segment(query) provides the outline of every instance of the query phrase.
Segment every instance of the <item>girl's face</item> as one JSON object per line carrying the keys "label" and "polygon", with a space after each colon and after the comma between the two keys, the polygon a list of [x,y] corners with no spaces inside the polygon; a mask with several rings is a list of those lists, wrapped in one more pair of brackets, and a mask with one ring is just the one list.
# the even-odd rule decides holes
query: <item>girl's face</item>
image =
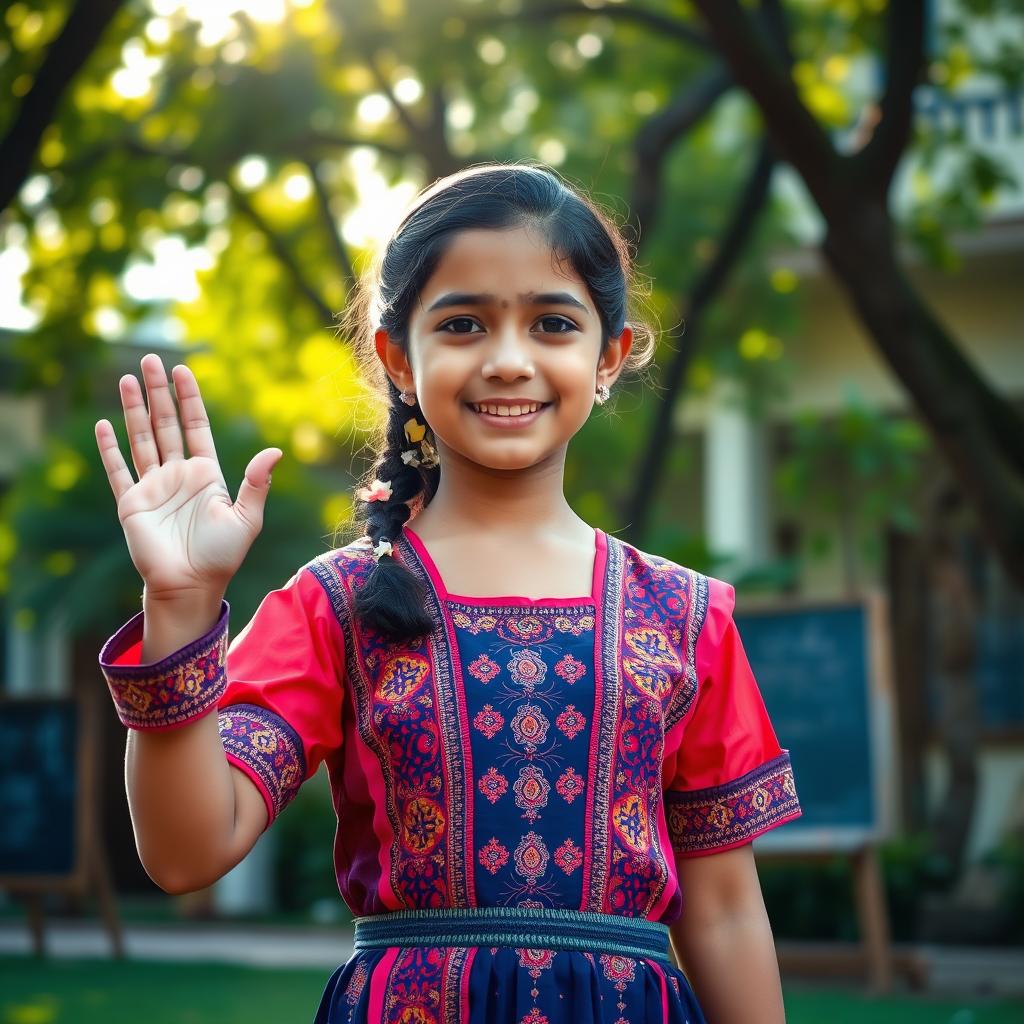
{"label": "girl's face", "polygon": [[561,454],[591,413],[598,384],[612,385],[633,342],[629,326],[601,352],[601,321],[584,282],[568,265],[562,266],[540,233],[525,227],[505,230],[473,229],[455,234],[436,269],[423,288],[410,316],[408,356],[388,339],[387,331],[377,331],[376,348],[397,387],[415,391],[424,415],[433,431],[441,458],[461,457],[494,470],[521,470]]}

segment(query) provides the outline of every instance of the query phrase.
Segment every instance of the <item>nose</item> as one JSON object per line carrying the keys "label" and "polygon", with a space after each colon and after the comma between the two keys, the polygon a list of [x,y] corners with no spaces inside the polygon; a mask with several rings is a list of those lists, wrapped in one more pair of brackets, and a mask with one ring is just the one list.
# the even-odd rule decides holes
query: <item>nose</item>
{"label": "nose", "polygon": [[514,324],[510,324],[492,333],[482,372],[486,378],[507,381],[522,379],[532,379],[535,373],[532,357],[529,348],[530,340],[522,338],[518,327]]}

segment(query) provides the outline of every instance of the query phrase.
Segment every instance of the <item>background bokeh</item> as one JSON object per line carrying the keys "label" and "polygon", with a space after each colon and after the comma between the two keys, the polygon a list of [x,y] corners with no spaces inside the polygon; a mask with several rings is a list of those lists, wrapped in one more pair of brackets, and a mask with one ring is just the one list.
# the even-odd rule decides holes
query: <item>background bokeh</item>
{"label": "background bokeh", "polygon": [[[637,255],[637,311],[659,326],[658,359],[647,379],[622,382],[571,445],[565,488],[579,515],[637,545],[733,582],[742,597],[827,597],[877,587],[889,598],[898,722],[899,827],[881,848],[892,931],[898,942],[1018,945],[1024,941],[1024,370],[1020,290],[1024,275],[1024,5],[1014,0],[763,0],[755,2],[484,0],[25,0],[0,6],[0,682],[8,695],[58,695],[101,684],[95,656],[104,639],[140,607],[141,583],[130,561],[93,438],[96,419],[111,419],[127,452],[116,383],[148,351],[193,367],[204,393],[230,489],[260,447],[282,447],[263,532],[229,592],[235,633],[265,594],[321,550],[360,531],[346,520],[377,412],[335,318],[409,199],[433,179],[482,160],[542,160],[585,189],[624,227]],[[323,773],[305,787],[250,866],[197,900],[170,900],[139,867],[123,792],[123,731],[110,709],[104,727],[103,829],[121,903],[129,917],[229,915],[298,922],[344,920],[329,862],[333,817]],[[762,867],[773,926],[781,939],[819,941],[855,938],[849,865],[842,860]]]}

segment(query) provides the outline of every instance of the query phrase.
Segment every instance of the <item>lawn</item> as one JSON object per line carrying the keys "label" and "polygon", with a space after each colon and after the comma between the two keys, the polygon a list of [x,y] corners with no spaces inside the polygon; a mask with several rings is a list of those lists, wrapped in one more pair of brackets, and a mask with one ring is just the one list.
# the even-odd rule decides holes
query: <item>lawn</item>
{"label": "lawn", "polygon": [[[167,964],[144,961],[117,963],[106,960],[48,960],[0,956],[0,1024],[146,1024],[250,1024],[256,1019],[273,1024],[310,1024],[330,970],[261,970],[205,964]],[[988,1002],[979,999],[941,1000],[906,997],[872,1000],[848,991],[787,987],[786,995],[788,1024],[1002,1024],[1016,1024],[1024,1018],[1024,1003]]]}

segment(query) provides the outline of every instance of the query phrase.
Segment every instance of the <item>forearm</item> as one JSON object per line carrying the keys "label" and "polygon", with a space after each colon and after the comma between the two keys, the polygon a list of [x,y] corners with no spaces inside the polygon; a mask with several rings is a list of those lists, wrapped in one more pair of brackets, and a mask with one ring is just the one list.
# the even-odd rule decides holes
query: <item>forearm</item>
{"label": "forearm", "polygon": [[714,921],[687,920],[685,907],[682,920],[672,931],[673,941],[682,967],[692,986],[709,1024],[784,1024],[785,1016],[777,958],[771,926],[763,905],[733,916],[725,915]]}
{"label": "forearm", "polygon": [[[194,721],[169,730],[129,729],[126,747],[125,784],[137,848],[143,866],[154,881],[168,892],[192,891],[215,881],[229,866],[235,819],[235,796],[231,765],[225,756],[218,729],[215,710]],[[143,663],[153,663],[209,632],[217,620],[221,599],[191,603],[187,608],[159,606],[144,600]]]}

